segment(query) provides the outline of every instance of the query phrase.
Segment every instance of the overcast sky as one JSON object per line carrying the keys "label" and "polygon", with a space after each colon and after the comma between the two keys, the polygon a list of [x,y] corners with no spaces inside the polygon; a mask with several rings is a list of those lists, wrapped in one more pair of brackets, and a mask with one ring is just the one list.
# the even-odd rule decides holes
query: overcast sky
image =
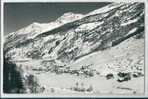
{"label": "overcast sky", "polygon": [[62,15],[63,15],[63,13],[69,12],[80,13],[85,14],[89,12],[104,6],[110,3],[99,2],[95,3],[95,2],[92,3],[5,3],[4,8],[4,33],[5,35],[11,32],[13,32],[26,26],[34,22],[45,23],[55,20]]}

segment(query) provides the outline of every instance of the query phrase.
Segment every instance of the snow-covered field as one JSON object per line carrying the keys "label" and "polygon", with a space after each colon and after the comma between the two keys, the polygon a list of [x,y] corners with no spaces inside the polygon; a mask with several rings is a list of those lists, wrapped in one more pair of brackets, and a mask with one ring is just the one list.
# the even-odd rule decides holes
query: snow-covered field
{"label": "snow-covered field", "polygon": [[[57,75],[53,73],[44,73],[46,74],[37,75],[38,78],[40,78],[39,81],[39,83],[45,87],[45,92],[44,90],[43,94],[51,94],[49,93],[56,94],[67,94],[71,93],[86,94],[97,94],[95,95],[104,94],[126,94],[124,95],[133,94],[143,94],[144,90],[143,83],[144,85],[144,77],[134,78],[131,80],[126,82],[120,83],[113,79],[108,80],[107,81],[105,77],[102,77],[97,75],[93,77],[89,78],[79,77],[72,75],[65,74],[59,75]],[[78,91],[71,88],[78,88],[82,89],[83,88],[88,89],[91,85],[92,87],[92,91]],[[78,86],[76,85],[78,82]]]}

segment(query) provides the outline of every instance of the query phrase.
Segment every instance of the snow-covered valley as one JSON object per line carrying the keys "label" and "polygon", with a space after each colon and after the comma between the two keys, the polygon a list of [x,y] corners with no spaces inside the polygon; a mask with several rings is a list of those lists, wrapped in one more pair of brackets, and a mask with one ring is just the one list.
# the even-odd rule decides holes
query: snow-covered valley
{"label": "snow-covered valley", "polygon": [[[20,82],[20,86],[16,86],[3,90],[7,93],[36,93],[47,94],[51,95],[56,94],[60,95],[64,94],[83,95],[88,94],[92,95],[107,94],[144,94],[144,3],[113,3],[101,8],[93,11],[85,15],[81,14],[75,14],[71,12],[66,13],[55,21],[48,23],[34,23],[26,27],[15,32],[9,34],[5,37],[4,50],[4,68],[6,72],[4,74],[4,82],[8,81],[8,85],[4,85],[4,88],[8,86],[13,86],[9,82],[13,81],[13,77]],[[19,74],[19,78],[17,77],[11,73],[15,71]],[[9,70],[7,69],[14,68],[14,71]]]}

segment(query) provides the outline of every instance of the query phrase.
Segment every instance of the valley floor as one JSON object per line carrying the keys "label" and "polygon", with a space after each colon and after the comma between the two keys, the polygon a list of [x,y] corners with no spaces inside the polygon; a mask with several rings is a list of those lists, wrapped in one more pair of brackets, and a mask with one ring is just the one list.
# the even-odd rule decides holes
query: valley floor
{"label": "valley floor", "polygon": [[[112,79],[108,80],[104,77],[99,76],[95,76],[90,78],[85,78],[80,76],[80,77],[74,75],[70,75],[66,74],[58,75],[54,73],[53,73],[48,72],[43,74],[37,75],[37,78],[39,78],[39,83],[45,87],[44,95],[45,94],[56,94],[60,95],[65,94],[72,94],[77,95],[82,94],[86,95],[87,94],[91,95],[108,94],[116,94],[114,95],[123,94],[127,95],[134,94],[143,94],[144,89],[143,84],[144,86],[144,77],[134,78],[128,81],[122,82],[117,82],[116,80]],[[87,89],[91,86],[93,90],[87,91],[82,90],[82,91],[74,89],[74,88]]]}

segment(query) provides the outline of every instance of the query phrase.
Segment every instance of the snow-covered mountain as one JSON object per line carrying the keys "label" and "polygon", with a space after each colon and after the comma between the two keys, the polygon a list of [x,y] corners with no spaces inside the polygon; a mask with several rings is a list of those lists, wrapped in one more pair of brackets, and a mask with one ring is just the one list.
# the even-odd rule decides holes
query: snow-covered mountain
{"label": "snow-covered mountain", "polygon": [[[98,77],[107,77],[107,79],[113,78],[117,81],[122,82],[131,80],[137,77],[137,79],[144,76],[144,18],[144,3],[113,3],[101,8],[93,11],[85,15],[80,14],[76,14],[69,12],[64,14],[56,20],[52,22],[48,23],[34,23],[26,27],[15,32],[9,34],[5,37],[4,50],[4,56],[6,63],[11,62],[16,65],[17,68],[19,68],[18,71],[22,70],[21,76],[24,80],[24,82],[28,80],[26,75],[32,75],[38,79],[39,86],[44,86],[44,92],[51,93],[49,92],[51,86],[48,82],[51,80],[45,80],[50,75],[53,73],[57,74],[54,77],[56,78],[58,74],[62,74],[67,76],[62,76],[68,78],[67,75],[72,75],[71,79],[74,76],[78,77],[77,80],[82,76],[85,77],[82,79],[90,78],[92,77],[98,81]],[[112,84],[110,86],[113,93],[118,93],[117,89],[118,90],[125,89],[117,84],[115,89]],[[128,84],[127,83],[129,90],[122,93],[127,93],[131,92],[135,93],[135,89]],[[144,84],[143,87],[140,81],[140,89],[136,89],[136,93],[143,93]],[[98,85],[93,82],[89,82],[96,89],[91,92],[95,92],[94,93],[98,91]],[[63,87],[69,90],[73,90],[61,85],[56,86],[52,85],[59,88]],[[72,80],[69,79],[70,83],[74,81]],[[44,75],[45,73],[49,73],[49,75]],[[24,87],[29,90],[29,87]],[[87,83],[84,80],[83,83]],[[106,91],[107,89],[101,89]],[[61,88],[57,90],[62,90]]]}

